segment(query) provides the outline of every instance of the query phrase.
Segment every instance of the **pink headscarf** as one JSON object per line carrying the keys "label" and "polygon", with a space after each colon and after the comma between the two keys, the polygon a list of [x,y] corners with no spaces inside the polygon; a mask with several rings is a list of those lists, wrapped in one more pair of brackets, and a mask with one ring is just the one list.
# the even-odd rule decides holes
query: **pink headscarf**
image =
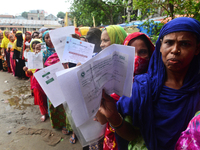
{"label": "pink headscarf", "polygon": [[58,57],[57,53],[55,53],[53,54],[47,58],[46,62],[44,64],[46,67],[54,64],[60,61],[60,59]]}

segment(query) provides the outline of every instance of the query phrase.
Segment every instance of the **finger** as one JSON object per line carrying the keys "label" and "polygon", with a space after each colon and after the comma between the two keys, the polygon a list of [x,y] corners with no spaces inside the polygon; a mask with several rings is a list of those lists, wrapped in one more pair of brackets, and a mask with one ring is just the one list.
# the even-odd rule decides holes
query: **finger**
{"label": "finger", "polygon": [[113,98],[111,97],[107,94],[106,93],[104,89],[103,88],[102,94],[102,98],[108,101],[113,101]]}

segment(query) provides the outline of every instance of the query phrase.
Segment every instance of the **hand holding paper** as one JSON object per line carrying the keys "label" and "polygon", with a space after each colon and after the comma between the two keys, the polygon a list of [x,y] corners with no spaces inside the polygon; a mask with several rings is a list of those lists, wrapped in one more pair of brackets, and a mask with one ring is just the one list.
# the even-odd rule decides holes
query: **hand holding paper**
{"label": "hand holding paper", "polygon": [[[92,121],[98,110],[100,105],[102,94],[102,89],[105,89],[107,94],[117,93],[118,95],[122,96],[122,95],[130,97],[131,96],[133,75],[133,68],[134,63],[135,51],[134,47],[125,46],[121,45],[113,44],[85,63],[78,67],[71,69],[61,71],[56,73],[59,84],[69,107],[70,111],[76,127],[79,129],[86,141],[90,141],[94,139],[103,135],[103,126],[96,122]],[[91,131],[91,129],[98,129],[98,131],[96,130]]]}

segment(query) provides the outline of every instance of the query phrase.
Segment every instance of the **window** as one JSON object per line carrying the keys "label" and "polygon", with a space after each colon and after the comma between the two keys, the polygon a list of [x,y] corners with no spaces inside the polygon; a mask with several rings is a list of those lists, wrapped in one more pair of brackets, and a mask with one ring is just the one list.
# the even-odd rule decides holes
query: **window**
{"label": "window", "polygon": [[33,17],[31,17],[31,20],[33,20]]}

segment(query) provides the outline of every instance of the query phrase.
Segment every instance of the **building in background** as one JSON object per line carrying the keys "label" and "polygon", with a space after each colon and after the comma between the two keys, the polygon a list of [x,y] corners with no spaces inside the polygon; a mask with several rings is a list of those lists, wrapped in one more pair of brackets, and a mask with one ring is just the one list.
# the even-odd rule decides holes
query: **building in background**
{"label": "building in background", "polygon": [[30,10],[28,14],[28,20],[44,20],[45,17],[44,10]]}
{"label": "building in background", "polygon": [[43,19],[46,20],[57,21],[59,19],[52,14],[50,14]]}
{"label": "building in background", "polygon": [[3,30],[7,30],[11,31],[13,28],[17,28],[17,29],[22,31],[24,33],[27,31],[38,31],[40,28],[45,27],[51,29],[59,28],[62,27],[62,23],[61,25],[58,20],[55,16],[51,14],[45,17],[45,11],[43,10],[30,10],[28,14],[28,19],[25,18],[21,16],[5,15],[0,15],[0,29]]}

